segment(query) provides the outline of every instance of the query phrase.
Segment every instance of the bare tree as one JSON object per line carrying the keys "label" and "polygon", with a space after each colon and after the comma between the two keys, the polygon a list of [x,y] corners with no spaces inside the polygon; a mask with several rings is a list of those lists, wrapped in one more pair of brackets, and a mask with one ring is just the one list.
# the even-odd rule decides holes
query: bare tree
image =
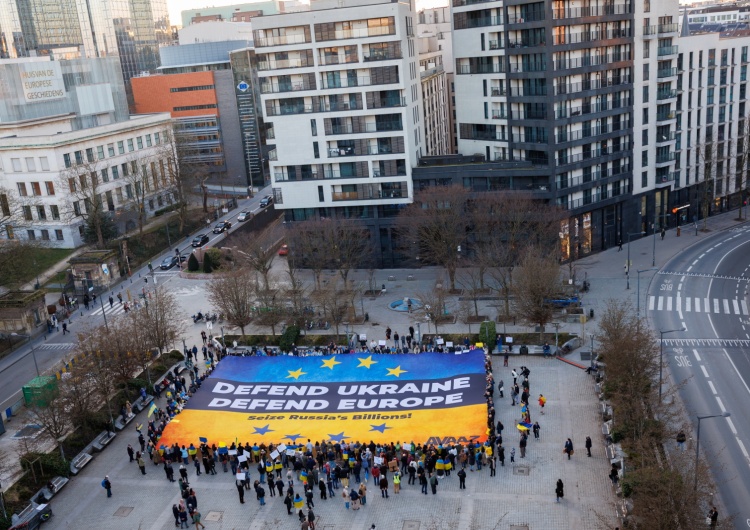
{"label": "bare tree", "polygon": [[132,157],[127,162],[128,171],[122,176],[126,183],[126,195],[131,205],[131,209],[135,211],[138,222],[139,234],[143,235],[143,228],[146,217],[146,198],[150,191],[151,185],[149,178],[148,170],[150,162],[150,158]]}
{"label": "bare tree", "polygon": [[[71,417],[69,411],[69,407],[66,398],[59,385],[56,384],[48,388],[44,388],[34,399],[28,407],[34,421],[43,427],[43,431],[52,442],[56,444],[66,434],[71,430]],[[64,459],[64,454],[61,449],[61,453]]]}
{"label": "bare tree", "polygon": [[469,225],[466,214],[468,205],[469,194],[465,188],[458,186],[437,186],[424,189],[416,194],[414,202],[403,209],[397,219],[397,230],[404,251],[413,252],[415,248],[422,262],[442,266],[447,271],[451,290],[455,290],[456,272],[460,264],[460,255],[465,246],[467,230]]}
{"label": "bare tree", "polygon": [[257,306],[255,309],[255,317],[258,324],[270,327],[273,335],[276,335],[276,327],[284,320],[285,316],[284,307],[281,300],[280,291],[276,289],[266,289],[260,286],[256,286],[255,293],[255,299]]}
{"label": "bare tree", "polygon": [[261,276],[263,280],[263,288],[270,291],[270,282],[269,275],[276,257],[274,250],[275,247],[281,239],[280,219],[268,227],[259,234],[245,237],[238,244],[237,248],[239,255],[240,261],[244,261],[250,268]]}
{"label": "bare tree", "polygon": [[245,335],[245,327],[253,321],[253,304],[255,289],[255,283],[252,272],[239,267],[222,274],[212,279],[207,286],[207,296],[210,303],[222,313],[230,324],[240,328],[242,335]]}
{"label": "bare tree", "polygon": [[323,237],[327,232],[327,220],[311,219],[299,224],[294,230],[289,232],[287,236],[290,252],[288,260],[294,264],[289,268],[309,268],[313,273],[315,281],[315,288],[321,289],[321,272],[327,268],[330,262],[330,239]]}
{"label": "bare tree", "polygon": [[102,179],[100,172],[102,168],[97,160],[90,158],[84,158],[74,165],[61,172],[57,184],[61,190],[67,190],[67,192],[60,195],[66,199],[65,209],[60,215],[70,222],[79,217],[83,218],[86,223],[90,225],[96,236],[98,248],[104,248],[105,244],[104,226],[107,209],[101,198],[103,192]]}
{"label": "bare tree", "polygon": [[439,325],[445,322],[449,313],[447,303],[448,293],[443,287],[442,281],[439,281],[434,289],[421,292],[418,297],[422,305],[415,310],[415,313],[424,317],[427,322],[431,322],[435,328],[435,334],[439,333]]}
{"label": "bare tree", "polygon": [[335,277],[324,289],[320,289],[313,293],[314,299],[322,310],[325,319],[335,330],[337,337],[340,333],[340,325],[347,320],[348,311],[350,307],[350,300],[342,294],[338,278]]}
{"label": "bare tree", "polygon": [[329,265],[337,270],[343,282],[343,287],[346,291],[348,284],[348,275],[353,268],[366,267],[372,263],[372,245],[370,239],[370,233],[367,229],[353,221],[348,221],[337,219],[329,219],[325,221],[326,227],[326,239],[330,242],[326,247],[330,249],[329,260]]}
{"label": "bare tree", "polygon": [[523,319],[530,323],[537,324],[542,328],[552,319],[554,308],[550,301],[560,291],[560,273],[558,264],[556,260],[539,249],[532,247],[527,250],[521,263],[521,268],[516,274],[515,306],[518,313]]}
{"label": "bare tree", "polygon": [[174,343],[177,337],[183,330],[183,324],[185,316],[175,295],[163,286],[157,286],[154,290],[147,293],[144,306],[135,313],[137,326],[144,332],[145,342],[152,348],[158,348],[160,352],[166,351],[170,345]]}

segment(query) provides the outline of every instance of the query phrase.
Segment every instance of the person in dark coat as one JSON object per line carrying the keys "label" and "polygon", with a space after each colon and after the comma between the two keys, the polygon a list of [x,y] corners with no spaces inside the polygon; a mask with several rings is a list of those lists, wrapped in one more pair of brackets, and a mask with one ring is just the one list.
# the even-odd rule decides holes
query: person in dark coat
{"label": "person in dark coat", "polygon": [[460,469],[458,473],[459,481],[459,489],[466,489],[466,485],[465,483],[466,477],[466,473],[464,469]]}
{"label": "person in dark coat", "polygon": [[286,505],[288,513],[288,515],[292,515],[292,503],[293,505],[292,496],[290,492],[289,494],[287,494],[284,500],[284,504]]}
{"label": "person in dark coat", "polygon": [[560,499],[564,497],[564,487],[563,483],[561,479],[558,479],[556,485],[555,494],[556,492],[556,502],[559,503]]}
{"label": "person in dark coat", "polygon": [[236,482],[236,486],[239,494],[240,503],[244,505],[244,487],[242,481],[237,480]]}
{"label": "person in dark coat", "polygon": [[590,437],[588,436],[587,435],[585,442],[585,449],[586,447],[588,457],[589,457],[593,456],[591,454],[592,442]]}

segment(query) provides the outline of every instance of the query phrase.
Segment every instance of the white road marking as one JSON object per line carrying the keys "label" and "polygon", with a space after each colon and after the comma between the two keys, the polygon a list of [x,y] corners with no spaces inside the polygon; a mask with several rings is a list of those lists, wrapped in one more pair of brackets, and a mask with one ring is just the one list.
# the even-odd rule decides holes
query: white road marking
{"label": "white road marking", "polygon": [[726,314],[731,314],[729,306],[729,301],[726,299],[723,300],[724,312]]}
{"label": "white road marking", "polygon": [[716,399],[720,409],[721,410],[723,414],[724,413],[726,412],[726,409],[720,397],[716,396]]}
{"label": "white road marking", "polygon": [[692,298],[690,297],[686,297],[686,304],[685,311],[687,312],[691,312],[691,302]]}
{"label": "white road marking", "polygon": [[667,297],[667,311],[672,311],[672,297]]}
{"label": "white road marking", "polygon": [[649,304],[648,309],[651,311],[653,311],[655,306],[655,296],[651,295],[649,298]]}
{"label": "white road marking", "polygon": [[657,309],[660,310],[664,309],[663,308],[663,296],[659,296],[658,299]]}
{"label": "white road marking", "polygon": [[730,417],[727,418],[727,423],[729,424],[730,430],[734,433],[732,434],[737,435],[737,431]]}
{"label": "white road marking", "polygon": [[714,305],[714,313],[720,313],[719,300],[717,299],[713,299]]}
{"label": "white road marking", "polygon": [[697,298],[694,299],[695,303],[695,312],[701,312],[700,305],[700,298],[695,297]]}
{"label": "white road marking", "polygon": [[707,378],[709,378],[709,375],[705,367],[705,365],[701,365],[701,369],[703,373],[703,375]]}
{"label": "white road marking", "polygon": [[734,314],[739,315],[740,313],[739,304],[737,300],[732,300],[734,312]]}
{"label": "white road marking", "polygon": [[697,361],[700,362],[701,360],[701,358],[697,350],[693,350],[694,355]]}
{"label": "white road marking", "polygon": [[750,459],[750,455],[748,455],[748,453],[745,447],[743,442],[738,438],[736,438],[736,439],[741,450],[746,459]]}
{"label": "white road marking", "polygon": [[709,380],[708,383],[711,389],[713,394],[716,395],[717,395],[717,392],[712,382],[712,381]]}
{"label": "white road marking", "polygon": [[709,313],[711,312],[711,308],[710,299],[708,298],[704,298],[704,303],[703,308],[704,306],[704,312]]}
{"label": "white road marking", "polygon": [[748,316],[748,306],[746,301],[744,300],[741,301],[742,310],[742,314],[746,316]]}
{"label": "white road marking", "polygon": [[696,265],[697,264],[699,260],[697,259],[693,261],[692,264],[692,265]]}

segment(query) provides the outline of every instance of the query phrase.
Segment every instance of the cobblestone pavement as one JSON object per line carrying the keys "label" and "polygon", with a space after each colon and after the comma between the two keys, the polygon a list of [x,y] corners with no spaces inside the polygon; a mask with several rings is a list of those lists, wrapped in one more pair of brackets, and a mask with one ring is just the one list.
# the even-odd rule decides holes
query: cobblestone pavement
{"label": "cobblestone pavement", "polygon": [[[510,363],[525,363],[530,369],[532,421],[539,421],[541,428],[539,441],[530,436],[526,458],[519,459],[517,422],[521,408],[511,406],[508,394],[501,401],[496,393],[496,415],[505,424],[506,467],[498,467],[496,477],[490,477],[489,468],[467,473],[467,490],[459,490],[455,473],[441,480],[437,495],[421,495],[419,485],[409,486],[405,480],[400,493],[384,500],[371,482],[366,506],[358,511],[346,510],[342,498],[315,501],[316,525],[317,530],[369,530],[374,523],[378,530],[587,530],[614,527],[611,489],[593,380],[583,371],[559,361],[537,357],[513,357]],[[54,517],[44,526],[48,529],[174,529],[171,506],[179,500],[178,484],[168,482],[161,467],[148,464],[146,476],[142,476],[134,463],[128,463],[126,444],[138,444],[134,427],[128,427],[52,501]],[[240,504],[233,478],[219,469],[216,476],[197,476],[190,465],[190,483],[197,493],[198,505],[208,529],[248,529],[253,530],[296,529],[300,526],[296,516],[287,514],[281,498],[266,496],[266,506],[261,507],[251,492],[246,493],[245,505]],[[509,368],[502,368],[502,356],[493,359],[495,379],[504,379],[507,388],[512,381]],[[565,484],[565,498],[559,505],[555,501],[554,486],[559,477]],[[569,462],[562,452],[563,443],[570,436],[577,450]],[[100,484],[105,474],[109,476],[113,485],[113,497],[109,499]],[[548,398],[544,416],[539,414],[535,399],[540,392]],[[587,458],[583,443],[588,434],[594,442],[591,458]],[[516,463],[509,463],[510,447],[516,447]],[[609,525],[602,525],[599,514],[609,520]],[[145,421],[145,412],[137,420]]]}

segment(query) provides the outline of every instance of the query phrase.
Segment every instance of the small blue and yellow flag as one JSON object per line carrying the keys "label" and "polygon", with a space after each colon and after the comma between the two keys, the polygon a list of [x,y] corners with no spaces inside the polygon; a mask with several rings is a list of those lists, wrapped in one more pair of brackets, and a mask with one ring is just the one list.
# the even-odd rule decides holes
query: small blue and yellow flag
{"label": "small blue and yellow flag", "polygon": [[156,405],[153,402],[149,408],[148,417],[151,417],[153,414],[157,409]]}

